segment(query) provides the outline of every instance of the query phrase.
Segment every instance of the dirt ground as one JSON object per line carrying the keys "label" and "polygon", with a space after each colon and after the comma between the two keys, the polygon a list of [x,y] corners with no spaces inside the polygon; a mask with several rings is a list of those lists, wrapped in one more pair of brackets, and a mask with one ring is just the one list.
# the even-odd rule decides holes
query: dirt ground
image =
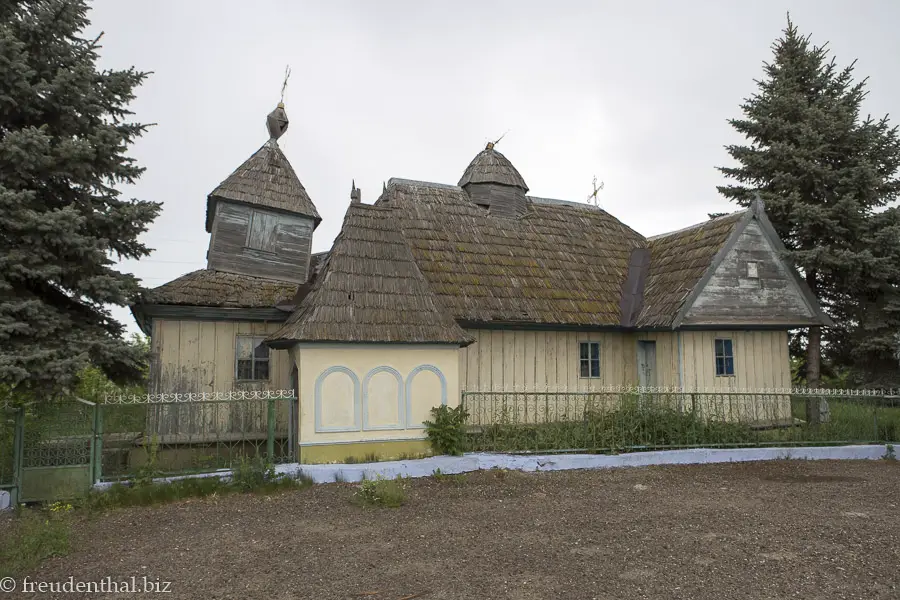
{"label": "dirt ground", "polygon": [[900,462],[786,461],[775,462],[524,474],[498,471],[469,474],[461,485],[429,479],[410,482],[409,502],[399,509],[359,507],[348,502],[355,484],[331,484],[269,497],[243,495],[135,509],[122,509],[78,523],[70,556],[49,561],[33,577],[46,581],[142,578],[171,582],[169,598],[316,599],[346,598],[389,599],[665,599],[900,598]]}

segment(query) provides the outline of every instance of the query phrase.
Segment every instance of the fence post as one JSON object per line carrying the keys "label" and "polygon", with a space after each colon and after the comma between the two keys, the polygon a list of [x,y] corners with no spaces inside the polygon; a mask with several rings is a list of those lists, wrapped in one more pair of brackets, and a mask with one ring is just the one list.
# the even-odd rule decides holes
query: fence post
{"label": "fence post", "polygon": [[10,506],[14,508],[18,507],[19,499],[21,495],[22,477],[23,468],[25,415],[25,407],[18,407],[15,414],[13,457],[13,487],[10,494]]}
{"label": "fence post", "polygon": [[274,399],[270,393],[267,408],[267,454],[268,460],[271,464],[275,463],[274,449],[275,447],[275,409]]}
{"label": "fence post", "polygon": [[99,483],[102,478],[102,463],[103,441],[103,426],[102,409],[104,405],[99,402],[94,406],[93,443],[93,467],[92,476],[94,483]]}

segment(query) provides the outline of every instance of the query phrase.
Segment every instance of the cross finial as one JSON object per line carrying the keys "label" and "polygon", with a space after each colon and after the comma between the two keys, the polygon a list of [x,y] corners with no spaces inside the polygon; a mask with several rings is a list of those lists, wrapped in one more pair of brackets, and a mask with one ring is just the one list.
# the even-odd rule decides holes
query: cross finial
{"label": "cross finial", "polygon": [[598,180],[596,174],[592,181],[592,192],[587,199],[589,203],[595,206],[599,206],[599,201],[598,194],[604,187],[604,182],[601,181],[598,186]]}
{"label": "cross finial", "polygon": [[281,89],[280,102],[281,107],[283,108],[284,95],[288,82],[291,72],[290,65],[286,65],[285,74],[282,87]]}

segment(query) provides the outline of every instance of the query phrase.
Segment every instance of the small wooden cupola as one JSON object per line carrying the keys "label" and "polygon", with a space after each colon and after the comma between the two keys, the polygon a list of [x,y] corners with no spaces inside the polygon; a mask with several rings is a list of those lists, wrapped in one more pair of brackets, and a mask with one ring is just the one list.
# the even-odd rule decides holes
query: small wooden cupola
{"label": "small wooden cupola", "polygon": [[525,195],[528,191],[528,187],[519,172],[505,156],[496,150],[494,142],[489,142],[484,150],[477,155],[468,166],[458,184],[469,196],[473,203],[487,210],[494,216],[514,218],[523,215],[526,211],[527,203]]}
{"label": "small wooden cupola", "polygon": [[313,232],[321,220],[316,208],[277,142],[289,124],[282,102],[267,117],[268,141],[210,193],[207,200],[206,230],[212,234],[207,256],[208,269],[287,281],[306,282],[309,265]]}

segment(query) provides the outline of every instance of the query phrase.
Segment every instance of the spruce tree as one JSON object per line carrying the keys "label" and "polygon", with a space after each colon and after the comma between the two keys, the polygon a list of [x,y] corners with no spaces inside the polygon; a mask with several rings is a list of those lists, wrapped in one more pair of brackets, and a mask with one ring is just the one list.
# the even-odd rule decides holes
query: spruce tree
{"label": "spruce tree", "polygon": [[133,183],[144,171],[125,152],[147,126],[130,121],[127,106],[146,74],[135,70],[97,70],[99,39],[84,38],[88,9],[84,0],[1,0],[0,5],[0,389],[45,397],[74,388],[77,373],[91,362],[117,383],[141,378],[141,350],[123,340],[124,327],[110,316],[108,305],[125,305],[139,293],[139,280],[114,268],[116,258],[141,258],[150,252],[138,239],[159,212],[159,203],[123,199],[115,186]]}
{"label": "spruce tree", "polygon": [[837,366],[851,366],[871,381],[874,367],[893,369],[898,320],[896,291],[900,278],[900,230],[896,210],[887,206],[897,198],[900,187],[900,139],[887,118],[861,117],[866,80],[854,81],[854,64],[839,68],[825,46],[816,46],[788,19],[787,28],[773,46],[773,62],[764,63],[765,78],[757,82],[758,91],[741,105],[743,117],[728,121],[750,144],[725,147],[738,166],[718,169],[735,183],[717,188],[723,195],[746,208],[757,193],[764,199],[768,216],[788,249],[791,258],[836,326],[823,331],[815,326],[806,335],[805,362],[807,384],[816,387],[820,384],[822,348]]}

